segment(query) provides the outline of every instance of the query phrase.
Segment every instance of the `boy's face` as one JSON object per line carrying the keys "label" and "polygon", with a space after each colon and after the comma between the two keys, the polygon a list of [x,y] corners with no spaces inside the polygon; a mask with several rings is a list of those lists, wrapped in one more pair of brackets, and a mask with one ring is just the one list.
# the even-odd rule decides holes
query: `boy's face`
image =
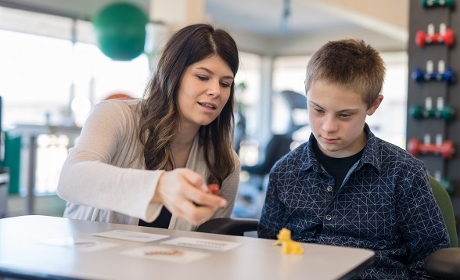
{"label": "boy's face", "polygon": [[313,81],[307,94],[308,108],[311,129],[318,143],[320,150],[328,156],[336,158],[348,157],[357,153],[365,146],[367,139],[363,129],[364,127],[366,116],[374,113],[383,99],[382,95],[379,96],[372,106],[368,108],[366,103],[362,99],[360,94],[337,85],[320,81]]}

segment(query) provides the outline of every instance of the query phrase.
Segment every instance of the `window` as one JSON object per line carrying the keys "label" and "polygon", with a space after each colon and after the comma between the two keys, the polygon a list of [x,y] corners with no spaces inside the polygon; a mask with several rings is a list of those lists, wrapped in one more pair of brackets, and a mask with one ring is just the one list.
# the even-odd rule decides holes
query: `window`
{"label": "window", "polygon": [[240,53],[240,67],[235,79],[236,85],[241,85],[236,89],[237,109],[236,117],[235,142],[235,149],[239,155],[241,160],[244,164],[253,165],[258,162],[258,142],[253,140],[256,139],[258,125],[260,125],[259,121],[260,107],[260,100],[261,96],[260,92],[261,70],[261,59],[258,55],[247,53]]}
{"label": "window", "polygon": [[[114,93],[124,93],[134,97],[142,97],[150,72],[150,60],[145,54],[131,61],[123,62],[111,60],[103,54],[93,42],[92,26],[90,22],[0,7],[0,64],[0,93],[3,103],[2,122],[5,129],[26,137],[33,135],[37,141],[36,179],[35,188],[37,194],[54,192],[61,166],[66,155],[66,148],[73,145],[78,130],[66,133],[50,134],[47,125],[77,127],[83,124],[92,106]],[[28,179],[27,174],[31,165],[28,161],[30,148],[27,141],[22,141],[26,144],[17,152],[21,159],[20,188],[23,192]],[[76,41],[72,39],[73,30],[76,30]]]}

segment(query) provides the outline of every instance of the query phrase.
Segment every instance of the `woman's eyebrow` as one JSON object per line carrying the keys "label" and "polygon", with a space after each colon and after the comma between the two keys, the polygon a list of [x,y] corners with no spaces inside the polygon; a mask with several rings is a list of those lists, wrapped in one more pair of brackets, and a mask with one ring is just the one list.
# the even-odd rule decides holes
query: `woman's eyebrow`
{"label": "woman's eyebrow", "polygon": [[[213,74],[215,73],[211,70],[205,67],[198,67],[195,69],[203,70],[209,73],[209,74]],[[232,79],[233,81],[234,77],[232,76],[224,76],[221,78],[228,79]]]}

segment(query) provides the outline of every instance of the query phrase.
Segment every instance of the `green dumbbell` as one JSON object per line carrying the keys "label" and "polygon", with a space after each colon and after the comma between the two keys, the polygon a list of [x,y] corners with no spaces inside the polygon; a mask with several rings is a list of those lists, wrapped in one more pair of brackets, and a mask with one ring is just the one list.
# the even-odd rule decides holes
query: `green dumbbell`
{"label": "green dumbbell", "polygon": [[435,118],[441,118],[445,120],[446,121],[450,121],[454,118],[454,114],[455,112],[452,106],[448,105],[444,105],[442,109],[438,110],[439,109],[427,109],[418,104],[413,104],[410,108],[409,110],[410,114],[414,119]]}
{"label": "green dumbbell", "polygon": [[454,117],[454,108],[449,105],[444,103],[444,99],[441,97],[437,98],[436,108],[433,107],[433,102],[431,97],[427,97],[425,100],[425,106],[423,107],[418,104],[414,104],[409,108],[409,112],[411,116],[415,119],[434,118],[441,118],[447,121],[451,121]]}
{"label": "green dumbbell", "polygon": [[426,117],[425,114],[425,108],[418,104],[412,104],[409,110],[410,115],[415,119],[422,119]]}
{"label": "green dumbbell", "polygon": [[438,181],[441,185],[449,194],[453,194],[454,190],[454,187],[449,178],[445,177],[442,176],[441,171],[437,170],[433,175],[434,179]]}
{"label": "green dumbbell", "polygon": [[454,0],[421,0],[421,6],[424,8],[428,8],[436,6],[443,6],[451,8],[454,6]]}
{"label": "green dumbbell", "polygon": [[451,121],[454,117],[455,111],[453,107],[449,105],[444,105],[444,107],[439,111],[440,115],[440,117],[447,121]]}
{"label": "green dumbbell", "polygon": [[440,181],[440,183],[446,190],[449,194],[453,194],[454,190],[453,186],[450,180],[451,179],[446,178],[442,178]]}

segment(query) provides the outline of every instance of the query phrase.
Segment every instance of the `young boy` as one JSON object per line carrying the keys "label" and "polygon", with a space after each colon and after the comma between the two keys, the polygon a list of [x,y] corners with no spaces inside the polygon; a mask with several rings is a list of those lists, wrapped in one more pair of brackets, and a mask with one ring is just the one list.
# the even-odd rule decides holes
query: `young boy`
{"label": "young boy", "polygon": [[365,121],[367,115],[372,116],[383,100],[381,92],[385,74],[385,65],[378,52],[361,40],[346,39],[327,43],[314,54],[308,64],[305,84],[312,135],[308,141],[289,153],[277,162],[271,170],[268,188],[258,230],[258,237],[274,239],[282,227],[290,229],[294,241],[364,248],[375,251],[374,264],[358,277],[365,279],[404,279],[429,277],[424,273],[424,259],[437,249],[450,246],[450,241],[444,220],[432,193],[424,164],[404,150],[373,135]]}

